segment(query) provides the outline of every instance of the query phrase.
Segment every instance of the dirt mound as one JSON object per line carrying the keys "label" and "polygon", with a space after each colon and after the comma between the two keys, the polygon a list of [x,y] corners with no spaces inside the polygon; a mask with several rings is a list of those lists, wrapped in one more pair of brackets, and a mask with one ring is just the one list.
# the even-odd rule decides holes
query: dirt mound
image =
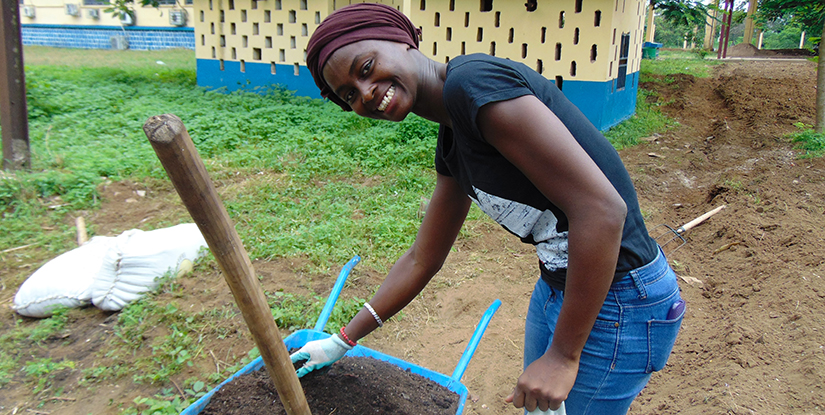
{"label": "dirt mound", "polygon": [[726,55],[728,57],[753,58],[803,58],[815,56],[815,53],[807,49],[759,49],[755,46],[749,43],[741,43],[728,47]]}
{"label": "dirt mound", "polygon": [[684,126],[642,146],[621,153],[638,186],[643,209],[650,214],[649,224],[679,225],[718,205],[728,205],[725,210],[687,235],[687,243],[669,256],[683,280],[683,293],[690,307],[678,342],[663,376],[654,375],[651,385],[634,404],[633,413],[657,414],[760,413],[806,414],[823,410],[822,386],[825,364],[820,333],[825,294],[825,263],[821,233],[825,220],[820,202],[825,195],[825,163],[821,160],[801,160],[784,135],[798,130],[793,123],[814,123],[815,65],[807,61],[793,62],[751,61],[721,65],[713,78],[699,79],[686,75],[653,81],[643,87],[659,92],[666,112]]}

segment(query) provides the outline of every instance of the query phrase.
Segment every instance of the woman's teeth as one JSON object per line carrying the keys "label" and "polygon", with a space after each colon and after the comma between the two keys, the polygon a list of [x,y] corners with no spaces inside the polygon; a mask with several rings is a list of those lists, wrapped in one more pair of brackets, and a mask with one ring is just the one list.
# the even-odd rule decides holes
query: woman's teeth
{"label": "woman's teeth", "polygon": [[387,108],[393,97],[395,92],[395,87],[391,85],[383,99],[377,108],[377,110],[383,112]]}

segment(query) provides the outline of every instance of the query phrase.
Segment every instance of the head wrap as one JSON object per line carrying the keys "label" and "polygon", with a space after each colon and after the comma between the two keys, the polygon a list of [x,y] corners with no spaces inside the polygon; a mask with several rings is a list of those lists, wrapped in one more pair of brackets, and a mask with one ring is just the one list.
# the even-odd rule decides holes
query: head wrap
{"label": "head wrap", "polygon": [[420,32],[405,15],[392,7],[375,3],[357,3],[342,8],[327,16],[314,32],[308,44],[307,53],[307,65],[310,72],[323,97],[328,98],[340,106],[346,111],[352,110],[348,104],[336,96],[323,77],[322,71],[330,56],[338,49],[346,45],[363,40],[387,40],[406,44],[417,49],[418,45]]}

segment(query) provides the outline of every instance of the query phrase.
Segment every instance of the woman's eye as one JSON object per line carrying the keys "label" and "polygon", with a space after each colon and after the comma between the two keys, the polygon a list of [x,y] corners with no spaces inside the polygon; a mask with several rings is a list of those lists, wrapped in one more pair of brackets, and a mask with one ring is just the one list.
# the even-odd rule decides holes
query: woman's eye
{"label": "woman's eye", "polygon": [[369,71],[372,65],[372,61],[371,60],[366,62],[362,70],[362,75],[366,75]]}
{"label": "woman's eye", "polygon": [[349,91],[346,95],[345,97],[345,101],[349,103],[350,102],[351,102],[354,97],[354,93],[353,91]]}

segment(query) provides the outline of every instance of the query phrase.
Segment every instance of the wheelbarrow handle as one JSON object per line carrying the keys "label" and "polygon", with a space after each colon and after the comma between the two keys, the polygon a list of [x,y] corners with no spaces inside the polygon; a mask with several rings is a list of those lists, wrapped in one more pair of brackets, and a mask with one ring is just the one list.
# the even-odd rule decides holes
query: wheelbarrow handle
{"label": "wheelbarrow handle", "polygon": [[339,276],[321,312],[314,328],[313,329],[322,333],[330,317],[336,302],[345,284],[347,278],[355,265],[359,263],[361,259],[360,256],[356,255],[343,267],[339,274]]}
{"label": "wheelbarrow handle", "polygon": [[464,351],[451,377],[454,381],[459,382],[463,375],[486,329],[493,316],[502,303],[497,298],[489,307],[483,315]]}

